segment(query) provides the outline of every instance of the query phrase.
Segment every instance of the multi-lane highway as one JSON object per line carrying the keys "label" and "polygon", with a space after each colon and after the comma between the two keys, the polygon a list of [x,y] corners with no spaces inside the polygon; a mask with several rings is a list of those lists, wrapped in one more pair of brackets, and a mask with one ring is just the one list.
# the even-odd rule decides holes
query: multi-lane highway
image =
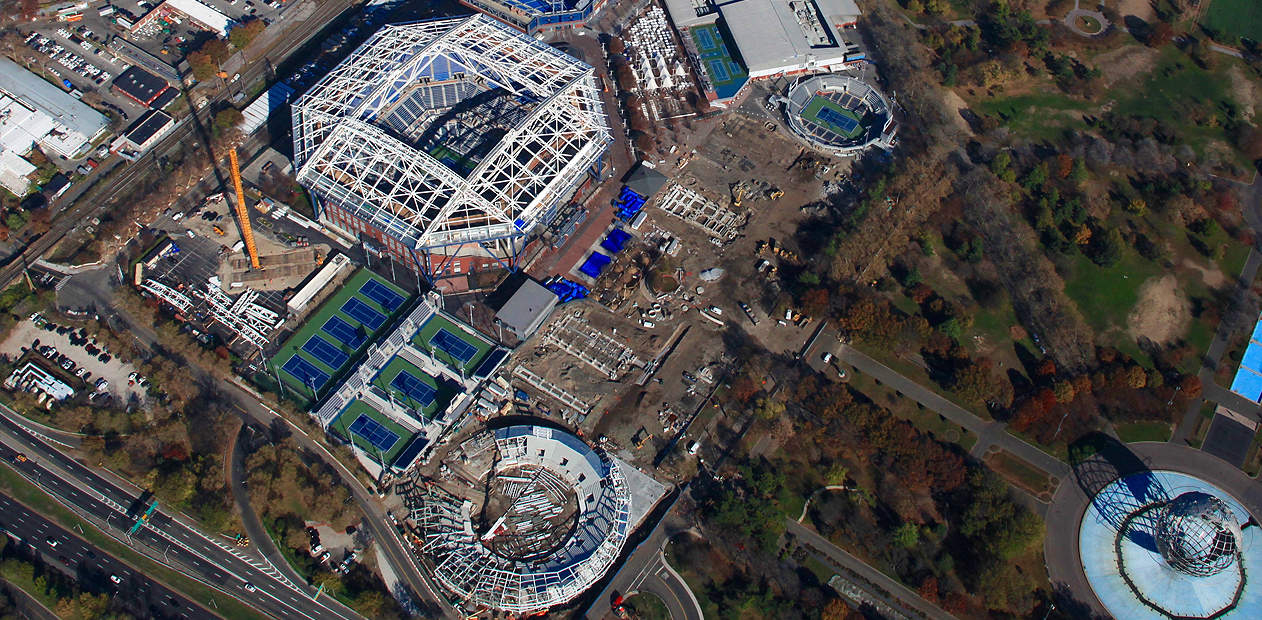
{"label": "multi-lane highway", "polygon": [[135,520],[127,515],[138,495],[133,491],[121,488],[29,433],[18,422],[21,418],[6,408],[0,409],[0,458],[12,461],[20,451],[28,458],[23,462],[12,462],[17,471],[78,513],[100,524],[112,536],[122,539],[138,550],[228,594],[273,617],[302,617],[324,619],[358,618],[356,614],[327,595],[314,600],[250,551],[234,547],[205,533],[164,511],[155,512],[146,524],[129,537],[126,533]]}
{"label": "multi-lane highway", "polygon": [[7,495],[0,494],[0,527],[11,540],[10,544],[27,546],[42,557],[46,564],[56,567],[74,578],[88,591],[114,593],[129,613],[137,617],[203,619],[216,618],[215,614],[135,569],[131,566],[95,547],[73,533],[60,527]]}

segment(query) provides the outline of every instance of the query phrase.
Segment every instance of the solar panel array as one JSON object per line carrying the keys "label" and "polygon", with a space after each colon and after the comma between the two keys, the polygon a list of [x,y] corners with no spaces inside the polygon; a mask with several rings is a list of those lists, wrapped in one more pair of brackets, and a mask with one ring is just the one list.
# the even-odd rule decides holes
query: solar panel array
{"label": "solar panel array", "polygon": [[349,432],[359,436],[367,441],[380,451],[387,452],[400,438],[392,431],[366,415],[360,414],[348,427]]}

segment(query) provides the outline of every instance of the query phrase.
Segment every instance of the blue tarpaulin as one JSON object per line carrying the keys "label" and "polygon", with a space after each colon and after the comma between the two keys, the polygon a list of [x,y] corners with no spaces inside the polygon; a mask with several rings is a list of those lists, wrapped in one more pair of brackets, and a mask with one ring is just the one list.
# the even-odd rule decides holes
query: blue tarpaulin
{"label": "blue tarpaulin", "polygon": [[617,254],[624,248],[627,242],[631,239],[631,235],[623,230],[615,228],[609,232],[605,239],[600,243],[601,247],[607,250],[612,254]]}
{"label": "blue tarpaulin", "polygon": [[593,278],[598,278],[604,267],[613,262],[611,258],[598,252],[593,252],[584,262],[579,269],[580,272]]}

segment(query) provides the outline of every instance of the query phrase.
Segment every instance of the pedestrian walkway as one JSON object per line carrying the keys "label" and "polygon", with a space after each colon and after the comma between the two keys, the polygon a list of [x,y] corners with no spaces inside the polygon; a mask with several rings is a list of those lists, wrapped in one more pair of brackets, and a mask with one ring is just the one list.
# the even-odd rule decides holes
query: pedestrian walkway
{"label": "pedestrian walkway", "polygon": [[935,412],[978,436],[978,441],[970,453],[977,457],[983,456],[992,445],[996,445],[1052,476],[1062,479],[1071,471],[1065,463],[1036,447],[1007,433],[1003,423],[985,420],[959,406],[911,379],[902,375],[850,346],[842,345],[838,354],[839,359]]}

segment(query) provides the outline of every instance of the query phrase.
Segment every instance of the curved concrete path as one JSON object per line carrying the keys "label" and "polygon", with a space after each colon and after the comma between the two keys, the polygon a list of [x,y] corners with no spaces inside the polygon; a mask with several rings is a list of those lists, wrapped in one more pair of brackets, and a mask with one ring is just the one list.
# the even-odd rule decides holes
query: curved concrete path
{"label": "curved concrete path", "polygon": [[[1075,0],[1075,8],[1068,12],[1063,21],[1064,25],[1074,33],[1086,37],[1095,37],[1103,34],[1110,28],[1110,23],[1100,10],[1089,10],[1080,8],[1080,0]],[[1078,26],[1078,17],[1089,17],[1095,19],[1100,25],[1100,31],[1092,33],[1084,30]]]}

